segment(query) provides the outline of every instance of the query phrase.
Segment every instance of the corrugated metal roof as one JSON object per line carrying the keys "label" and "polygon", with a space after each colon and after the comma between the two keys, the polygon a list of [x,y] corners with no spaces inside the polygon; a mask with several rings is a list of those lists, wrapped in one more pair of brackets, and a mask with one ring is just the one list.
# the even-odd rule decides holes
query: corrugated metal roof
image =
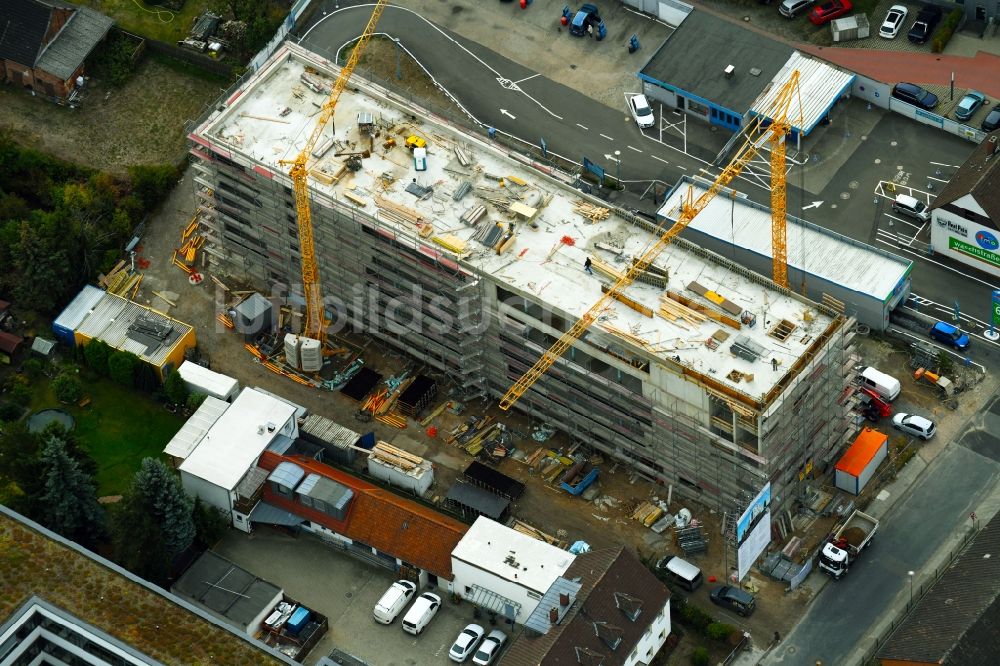
{"label": "corrugated metal roof", "polygon": [[993,664],[996,656],[996,626],[989,631],[971,631],[984,615],[994,610],[1000,595],[1000,512],[986,525],[962,554],[950,564],[944,574],[918,602],[914,610],[878,653],[879,659],[903,662],[934,664],[977,664],[986,662],[957,659],[958,655],[966,654],[973,646],[962,646],[967,641],[981,641],[985,638],[993,641],[979,647],[992,647]]}
{"label": "corrugated metal roof", "polygon": [[112,19],[86,7],[79,7],[57,36],[42,53],[38,60],[36,67],[52,74],[64,80],[68,80],[115,23]]}
{"label": "corrugated metal roof", "polygon": [[[77,326],[74,331],[91,339],[100,339],[115,349],[134,353],[142,359],[157,367],[162,366],[169,354],[191,329],[189,325],[172,319],[156,311],[113,294],[103,291],[103,296]],[[129,328],[138,323],[142,318],[152,323],[170,328],[170,335],[161,343],[155,345],[134,339],[129,334]]]}
{"label": "corrugated metal roof", "polygon": [[287,461],[283,461],[268,475],[267,480],[270,482],[275,482],[289,489],[295,489],[305,475],[305,471],[300,467],[294,463]]}
{"label": "corrugated metal roof", "polygon": [[563,607],[559,598],[563,594],[569,595],[570,601],[575,603],[583,583],[579,580],[570,580],[564,577],[558,577],[544,594],[535,609],[525,622],[525,628],[530,629],[540,634],[547,634],[553,626],[549,616],[550,609],[556,608],[559,613],[559,620],[561,620],[564,614],[569,611],[569,607]]}
{"label": "corrugated metal roof", "polygon": [[[842,286],[847,289],[885,301],[913,267],[911,261],[794,217],[789,216],[787,226],[787,257],[789,267]],[[771,240],[772,217],[770,209],[747,199],[731,196],[718,196],[689,223],[690,229],[738,246],[770,259],[772,255]],[[658,215],[677,220],[680,204],[686,195],[690,182],[695,200],[707,190],[707,184],[686,178],[681,181],[661,208]]]}
{"label": "corrugated metal roof", "polygon": [[167,455],[184,459],[194,450],[208,432],[229,406],[227,402],[208,396],[167,445],[163,452]]}
{"label": "corrugated metal roof", "polygon": [[822,119],[831,107],[850,86],[856,77],[853,73],[846,72],[796,51],[792,55],[753,104],[750,112],[750,116],[761,115],[767,117],[780,89],[790,78],[793,71],[799,70],[799,85],[801,108],[798,99],[794,100],[789,110],[789,119],[794,130],[800,130],[807,135]]}
{"label": "corrugated metal roof", "polygon": [[343,511],[354,496],[353,490],[337,482],[314,473],[306,477],[296,490],[297,493],[322,501],[337,511]]}
{"label": "corrugated metal roof", "polygon": [[53,329],[61,328],[71,331],[75,330],[88,314],[103,298],[106,292],[92,285],[86,285],[58,316],[53,323]]}

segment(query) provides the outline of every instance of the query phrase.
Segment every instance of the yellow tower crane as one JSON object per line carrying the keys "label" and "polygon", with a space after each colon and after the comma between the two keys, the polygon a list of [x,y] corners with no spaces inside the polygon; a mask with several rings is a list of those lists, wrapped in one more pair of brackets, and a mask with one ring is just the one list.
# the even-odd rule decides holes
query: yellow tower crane
{"label": "yellow tower crane", "polygon": [[363,32],[355,45],[345,66],[341,69],[328,98],[322,107],[318,120],[302,150],[294,160],[281,160],[280,164],[292,164],[289,173],[293,181],[297,216],[297,226],[301,258],[302,284],[306,305],[306,317],[303,337],[319,341],[321,348],[325,348],[327,336],[327,322],[325,318],[320,278],[315,252],[309,195],[307,162],[326,126],[333,116],[339,98],[346,87],[367,44],[370,40],[388,0],[378,0]]}
{"label": "yellow tower crane", "polygon": [[793,98],[798,96],[799,71],[793,71],[789,79],[781,88],[767,111],[767,123],[763,115],[745,129],[745,140],[730,163],[725,167],[712,184],[696,201],[693,197],[693,189],[689,188],[686,199],[681,205],[681,213],[676,223],[649,247],[645,252],[596,303],[538,359],[535,364],[508,389],[499,404],[502,410],[509,410],[596,320],[613,301],[624,295],[624,291],[698,215],[720,191],[735,179],[758,154],[765,143],[771,144],[772,232],[775,282],[787,288],[786,242],[786,216],[785,139],[791,128],[788,113]]}

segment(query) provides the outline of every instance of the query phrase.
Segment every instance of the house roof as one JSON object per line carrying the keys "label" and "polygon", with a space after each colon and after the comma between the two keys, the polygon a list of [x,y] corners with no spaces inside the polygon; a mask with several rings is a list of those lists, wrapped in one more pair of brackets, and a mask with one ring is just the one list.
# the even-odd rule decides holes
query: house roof
{"label": "house roof", "polygon": [[[1000,517],[998,512],[972,541],[964,552],[953,561],[942,576],[918,602],[913,611],[878,653],[879,659],[903,662],[958,665],[963,664],[995,663],[996,647],[1000,642]],[[991,648],[988,659],[984,661],[970,657],[987,646]]]}
{"label": "house roof", "polygon": [[[214,423],[202,439],[179,467],[181,471],[195,476],[224,489],[232,490],[254,464],[258,457],[279,434],[281,429],[292,417],[295,411],[293,406],[249,388],[243,390]],[[273,432],[268,431],[271,423],[276,427]]]}
{"label": "house roof", "polygon": [[34,67],[42,47],[42,43],[49,26],[51,8],[35,0],[6,0],[0,4],[0,60],[7,59],[28,67]]}
{"label": "house roof", "polygon": [[355,496],[348,506],[346,517],[341,520],[271,492],[270,486],[265,486],[264,497],[268,503],[317,523],[353,540],[361,542],[448,580],[452,579],[451,554],[469,528],[464,524],[434,510],[305,456],[286,457],[269,450],[262,454],[258,463],[261,468],[272,472],[281,462],[292,462],[306,472],[320,475],[352,490]]}
{"label": "house roof", "polygon": [[998,229],[1000,226],[1000,165],[1000,129],[989,134],[974,150],[970,157],[965,161],[940,192],[932,204],[932,208],[940,208],[957,200],[970,193]]}
{"label": "house roof", "polygon": [[0,331],[0,352],[2,352],[9,355],[15,353],[18,348],[23,342],[23,337],[7,332]]}
{"label": "house roof", "polygon": [[229,403],[211,396],[207,396],[200,406],[168,443],[164,450],[165,454],[177,458],[186,459],[228,408]]}
{"label": "house roof", "polygon": [[[650,79],[702,98],[741,114],[747,111],[788,61],[794,51],[791,47],[695,8],[667,39],[640,72],[640,77]],[[730,78],[725,75],[725,68],[732,64],[736,70]],[[698,63],[692,67],[692,57]]]}
{"label": "house roof", "polygon": [[793,129],[802,130],[806,136],[822,121],[830,109],[851,86],[856,77],[853,73],[843,71],[829,64],[798,52],[794,52],[769,85],[753,105],[751,113],[768,117],[776,106],[779,93],[783,84],[790,80],[793,71],[799,71],[798,96],[788,109],[789,119]]}
{"label": "house roof", "polygon": [[38,59],[36,67],[65,80],[69,79],[104,37],[114,24],[112,19],[94,10],[84,7],[76,9],[53,41],[46,46]]}
{"label": "house roof", "polygon": [[282,589],[271,583],[263,580],[212,551],[205,551],[171,587],[171,591],[204,607],[240,627],[247,627],[267,609],[271,608],[282,597]]}
{"label": "house roof", "polygon": [[[597,550],[579,555],[562,578],[572,581],[578,579],[582,586],[561,623],[550,625],[548,632],[537,636],[521,631],[502,659],[506,666],[579,665],[578,650],[602,656],[601,666],[624,664],[653,619],[658,616],[670,597],[669,591],[629,550],[620,547]],[[613,651],[598,635],[598,631],[606,631],[621,638],[621,643]],[[626,608],[640,609],[634,621],[626,613]]]}

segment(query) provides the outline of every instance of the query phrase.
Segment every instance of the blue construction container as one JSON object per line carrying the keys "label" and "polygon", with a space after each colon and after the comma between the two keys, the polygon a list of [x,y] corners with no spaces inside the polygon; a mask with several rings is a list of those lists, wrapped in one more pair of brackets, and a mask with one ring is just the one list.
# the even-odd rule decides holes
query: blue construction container
{"label": "blue construction container", "polygon": [[57,340],[71,347],[75,347],[75,331],[90,312],[104,296],[106,292],[92,285],[86,285],[53,322],[53,331]]}
{"label": "blue construction container", "polygon": [[307,607],[299,606],[292,614],[285,624],[285,628],[287,632],[293,635],[298,635],[299,633],[309,621],[312,616],[312,612]]}

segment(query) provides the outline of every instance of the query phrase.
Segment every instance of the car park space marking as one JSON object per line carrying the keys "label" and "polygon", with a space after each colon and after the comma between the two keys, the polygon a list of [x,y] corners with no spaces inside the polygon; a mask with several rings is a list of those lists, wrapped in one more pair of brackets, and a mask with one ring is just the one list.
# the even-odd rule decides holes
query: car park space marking
{"label": "car park space marking", "polygon": [[947,184],[948,182],[949,184],[950,180],[948,180],[937,178],[933,176],[928,176],[928,179]]}
{"label": "car park space marking", "polygon": [[912,292],[911,293],[909,298],[916,302],[918,306],[921,306],[934,304],[934,301],[918,295]]}
{"label": "car park space marking", "polygon": [[909,254],[923,261],[933,264],[981,284],[993,290],[1000,289],[1000,288],[974,276],[963,272],[947,265],[929,258],[922,252],[917,252],[902,245],[890,243],[877,237],[875,241],[906,254]]}
{"label": "car park space marking", "polygon": [[877,236],[886,237],[886,238],[895,239],[898,244],[908,247],[912,247],[916,238],[915,236],[911,237],[904,234],[896,233],[880,229],[877,229]]}
{"label": "car park space marking", "polygon": [[[980,333],[976,329],[988,330],[989,326],[981,321],[962,313],[962,319],[966,321],[964,325],[961,321],[959,326],[960,330],[973,338],[977,340],[977,345],[983,342],[988,342],[996,346],[1000,347],[1000,343],[987,339]],[[961,352],[945,345],[944,345],[928,335],[926,341],[941,349],[945,350],[964,359]],[[953,315],[953,308],[951,308],[936,304],[936,309],[949,317],[939,317],[939,320],[945,323],[952,323]],[[914,313],[927,315],[927,312],[922,312],[906,305],[900,306]],[[965,324],[972,324],[971,328]]]}
{"label": "car park space marking", "polygon": [[636,152],[641,154],[643,151],[630,145],[627,145],[626,147]]}
{"label": "car park space marking", "polygon": [[931,161],[930,164],[937,166],[941,166],[949,168],[957,169],[960,168],[959,166],[942,163],[935,162]]}
{"label": "car park space marking", "polygon": [[532,75],[524,78],[517,81],[513,82],[515,85],[525,81],[527,81],[538,76],[540,76],[540,73],[536,73]]}
{"label": "car park space marking", "polygon": [[651,155],[650,157],[659,161],[663,162],[663,163],[668,165],[671,164],[667,161],[661,158],[654,155]]}
{"label": "car park space marking", "polygon": [[891,220],[895,222],[899,222],[907,225],[919,230],[923,228],[907,220],[893,215],[889,213],[884,213],[885,217],[887,217]]}
{"label": "car park space marking", "polygon": [[589,128],[579,123],[576,123],[576,125],[586,131],[589,131]]}
{"label": "car park space marking", "polygon": [[601,132],[600,136],[610,141],[614,141],[613,137],[608,136],[602,133]]}
{"label": "car park space marking", "polygon": [[[944,346],[938,343],[930,337],[920,337],[907,330],[901,328],[897,326],[890,326],[889,328],[892,332],[904,335],[915,340],[926,343],[956,357],[964,362],[966,357],[950,348]],[[969,359],[969,363],[978,367],[981,371],[985,372],[984,366]]]}

